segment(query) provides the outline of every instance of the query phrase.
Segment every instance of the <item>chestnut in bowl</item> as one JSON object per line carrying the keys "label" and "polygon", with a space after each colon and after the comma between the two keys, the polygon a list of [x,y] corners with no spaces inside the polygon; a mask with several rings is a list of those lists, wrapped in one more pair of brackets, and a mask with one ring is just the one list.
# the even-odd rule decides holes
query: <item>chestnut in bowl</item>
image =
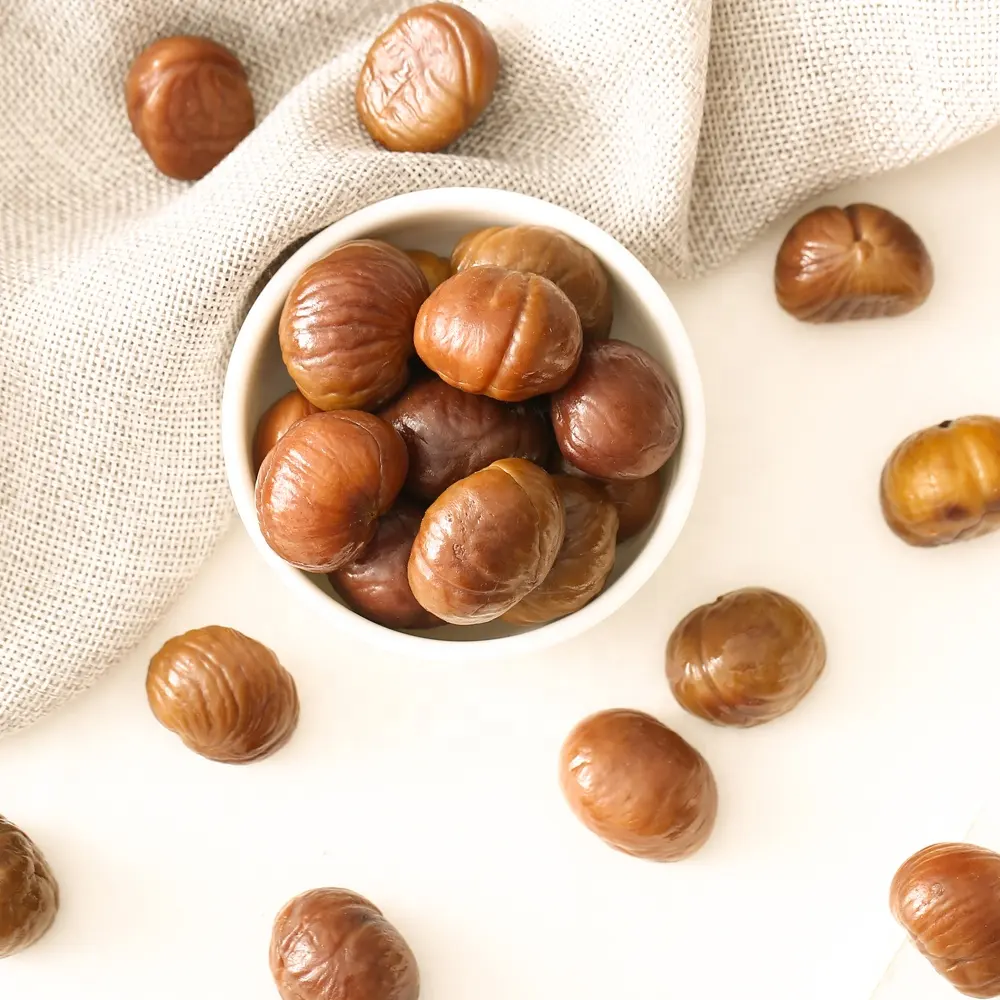
{"label": "chestnut in bowl", "polygon": [[303,418],[320,411],[295,389],[280,398],[267,409],[258,423],[253,442],[253,458],[255,471],[259,469],[266,456],[282,436],[296,423]]}
{"label": "chestnut in bowl", "polygon": [[424,276],[430,293],[433,291],[453,274],[450,261],[429,251],[419,250],[405,250],[407,256],[417,264]]}
{"label": "chestnut in bowl", "polygon": [[12,956],[30,947],[43,937],[53,924],[59,907],[59,889],[51,868],[39,849],[29,836],[4,817],[0,815],[0,959]]}

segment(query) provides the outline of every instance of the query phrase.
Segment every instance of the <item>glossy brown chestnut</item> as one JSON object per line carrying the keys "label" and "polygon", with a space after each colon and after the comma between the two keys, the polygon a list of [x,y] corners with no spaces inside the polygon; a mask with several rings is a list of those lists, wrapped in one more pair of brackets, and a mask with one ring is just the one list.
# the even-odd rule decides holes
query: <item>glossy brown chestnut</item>
{"label": "glossy brown chestnut", "polygon": [[43,855],[31,839],[10,821],[0,815],[0,958],[9,957],[33,945],[49,930],[55,919],[59,905],[59,889],[53,874]]}
{"label": "glossy brown chestnut", "polygon": [[903,220],[881,207],[854,203],[844,208],[825,206],[804,215],[788,232],[779,250],[774,274],[775,290],[780,306],[799,320],[820,323],[903,315],[925,302],[933,285],[932,261],[919,235]]}
{"label": "glossy brown chestnut", "polygon": [[406,250],[406,254],[417,264],[424,276],[430,292],[435,289],[452,275],[452,271],[450,261],[428,251],[418,250]]}
{"label": "glossy brown chestnut", "polygon": [[480,624],[500,617],[543,581],[554,563],[565,533],[565,517],[559,495],[550,475],[529,461],[504,458],[448,488],[427,510],[411,552],[408,574],[412,590],[419,603],[434,615],[455,625]]}
{"label": "glossy brown chestnut", "polygon": [[552,477],[562,502],[565,518],[564,539],[552,568],[540,584],[503,616],[505,621],[523,625],[550,622],[578,610],[600,593],[614,565],[618,516],[614,507],[598,488],[586,480],[566,475]]}
{"label": "glossy brown chestnut", "polygon": [[896,535],[913,546],[930,547],[981,536],[1000,529],[1000,419],[988,416],[971,416],[944,422],[911,435],[894,450],[883,468],[880,490],[881,506],[886,522]]}
{"label": "glossy brown chestnut", "polygon": [[282,1000],[417,1000],[420,989],[419,971],[415,957],[403,937],[372,902],[352,891],[336,888],[323,888],[302,893],[284,906],[275,919],[270,946],[270,968]]}
{"label": "glossy brown chestnut", "polygon": [[794,708],[810,691],[825,667],[826,653],[824,638],[814,619],[800,604],[774,591],[761,588],[744,588],[730,593],[689,613],[676,627],[666,646],[666,673],[672,690],[680,705],[693,714],[719,725],[750,727],[773,720]]}
{"label": "glossy brown chestnut", "polygon": [[449,3],[432,3],[411,8],[400,15],[373,44],[364,63],[356,88],[356,104],[360,121],[374,140],[391,151],[436,152],[451,144],[471,127],[490,103],[499,73],[499,56],[493,37],[474,15]]}
{"label": "glossy brown chestnut", "polygon": [[379,414],[399,432],[410,456],[406,490],[415,497],[430,501],[435,499],[448,487],[502,458],[519,457],[543,466],[551,448],[551,431],[542,409],[530,404],[504,404],[488,397],[466,393],[433,376],[413,383],[394,401]]}
{"label": "glossy brown chestnut", "polygon": [[908,859],[895,874],[890,890],[890,906],[894,917],[903,926],[920,952],[955,989],[970,997],[989,998],[1000,996],[1000,854],[966,843],[939,843],[923,849]]}
{"label": "glossy brown chestnut", "polygon": [[567,738],[561,750],[560,777],[562,790],[572,810],[585,826],[615,849],[640,858],[663,862],[680,860],[700,849],[712,831],[717,811],[717,789],[711,770],[702,755],[677,734],[646,713],[623,709],[602,711],[580,722]]}
{"label": "glossy brown chestnut", "polygon": [[330,573],[354,559],[373,536],[378,518],[389,509],[406,479],[407,453],[401,438],[390,425],[376,416],[360,411],[345,410],[312,414],[295,424],[265,457],[256,481],[256,507],[259,527],[269,546],[286,561],[309,572]]}
{"label": "glossy brown chestnut", "polygon": [[577,372],[567,386],[554,394],[551,401],[551,415],[557,443],[566,459],[587,475],[602,479],[641,479],[658,471],[672,456],[681,438],[682,412],[676,389],[662,366],[641,348],[618,340],[589,341],[584,349]]}
{"label": "glossy brown chestnut", "polygon": [[579,317],[571,302],[557,286],[541,276],[484,265],[464,271],[441,284],[421,306],[414,332],[415,349],[425,364],[445,381],[463,391],[484,394],[503,401],[516,402],[561,388],[572,376],[580,359],[582,336]]}
{"label": "glossy brown chestnut", "polygon": [[538,274],[555,283],[566,295],[577,309],[585,338],[602,338],[608,336],[613,319],[613,300],[607,273],[597,257],[588,249],[557,230],[542,226],[518,225],[507,227],[493,227],[471,233],[464,237],[454,249],[451,264],[456,272],[477,266],[493,265],[512,270]]}
{"label": "glossy brown chestnut", "polygon": [[296,423],[303,418],[319,411],[296,390],[292,390],[269,407],[261,417],[254,436],[252,451],[255,471],[259,469],[265,457],[283,435]]}
{"label": "glossy brown chestnut", "polygon": [[207,38],[192,36],[175,36],[158,40],[144,50],[132,64],[125,83],[127,111],[132,128],[156,167],[167,176],[182,180],[197,180],[214,168],[253,130],[255,120],[254,103],[243,66],[232,52]]}
{"label": "glossy brown chestnut", "polygon": [[299,702],[294,681],[269,648],[230,627],[209,626],[185,632],[168,640],[150,660],[146,681],[146,694],[154,715],[164,727],[178,735],[188,748],[206,758],[223,763],[244,764],[269,756],[288,742],[298,722]]}
{"label": "glossy brown chestnut", "polygon": [[359,240],[343,244],[305,270],[290,290],[279,321],[279,340],[284,363],[301,393],[319,409],[375,409],[398,392],[409,378],[408,360],[413,353],[413,327],[419,307],[429,292],[421,269],[403,252],[381,241]]}

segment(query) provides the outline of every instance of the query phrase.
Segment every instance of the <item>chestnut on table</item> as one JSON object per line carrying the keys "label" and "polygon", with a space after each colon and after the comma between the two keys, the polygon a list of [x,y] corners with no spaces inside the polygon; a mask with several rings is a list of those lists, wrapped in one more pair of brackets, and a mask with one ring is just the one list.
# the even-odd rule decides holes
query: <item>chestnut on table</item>
{"label": "chestnut on table", "polygon": [[30,947],[43,937],[55,920],[59,905],[59,889],[52,871],[42,853],[29,836],[0,814],[0,959],[12,956]]}

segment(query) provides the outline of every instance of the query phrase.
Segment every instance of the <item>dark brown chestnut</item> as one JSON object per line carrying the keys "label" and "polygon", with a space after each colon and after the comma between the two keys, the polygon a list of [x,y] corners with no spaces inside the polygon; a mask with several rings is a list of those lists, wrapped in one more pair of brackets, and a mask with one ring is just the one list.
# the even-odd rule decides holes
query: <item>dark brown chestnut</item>
{"label": "dark brown chestnut", "polygon": [[433,291],[453,274],[450,261],[428,251],[420,250],[406,250],[406,254],[416,263],[424,275],[429,291]]}
{"label": "dark brown chestnut", "polygon": [[302,396],[297,390],[292,390],[278,400],[267,409],[260,419],[253,440],[252,453],[255,471],[259,469],[267,454],[290,427],[305,417],[317,412],[317,408]]}
{"label": "dark brown chestnut", "polygon": [[59,907],[59,889],[51,869],[41,852],[29,836],[4,817],[0,815],[0,958],[9,957],[30,947],[43,937],[53,924]]}

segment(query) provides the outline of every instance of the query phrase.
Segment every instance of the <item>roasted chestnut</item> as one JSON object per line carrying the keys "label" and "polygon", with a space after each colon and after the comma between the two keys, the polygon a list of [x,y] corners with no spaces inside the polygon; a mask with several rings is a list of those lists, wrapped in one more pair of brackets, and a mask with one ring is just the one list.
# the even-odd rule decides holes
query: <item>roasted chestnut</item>
{"label": "roasted chestnut", "polygon": [[904,440],[889,457],[882,472],[880,495],[882,511],[888,525],[899,538],[914,546],[929,547],[982,536],[1000,528],[1000,419],[988,416],[969,416],[944,422],[916,433]]}
{"label": "roasted chestnut", "polygon": [[681,438],[682,414],[677,392],[663,367],[641,348],[618,340],[598,340],[585,344],[578,370],[568,385],[554,394],[551,401],[551,413],[557,444],[567,460],[587,475],[603,479],[640,479],[657,472],[672,456]]}
{"label": "roasted chestnut", "polygon": [[356,87],[356,104],[360,121],[374,140],[392,151],[435,152],[451,144],[471,127],[490,103],[499,73],[499,54],[491,34],[473,14],[449,3],[430,3],[404,11],[370,47]]}
{"label": "roasted chestnut", "polygon": [[359,894],[341,888],[323,888],[304,892],[287,903],[275,918],[270,947],[270,968],[282,1000],[417,1000],[420,986],[417,962],[405,939],[373,903]]}
{"label": "roasted chestnut", "polygon": [[143,51],[132,64],[125,83],[127,111],[132,128],[155,166],[165,175],[179,180],[197,180],[214,168],[253,130],[255,121],[254,105],[245,70],[237,57],[226,48],[206,38],[195,36],[174,36],[158,40]]}
{"label": "roasted chestnut", "polygon": [[542,582],[552,567],[564,537],[565,517],[559,495],[550,475],[529,461],[515,458],[499,460],[448,488],[427,510],[411,551],[408,574],[413,594],[421,605],[437,617],[453,624],[468,625],[483,623],[500,617]]}
{"label": "roasted chestnut", "polygon": [[406,250],[406,254],[417,264],[424,276],[430,292],[435,289],[452,275],[452,270],[450,261],[428,251],[420,250]]}
{"label": "roasted chestnut", "polygon": [[303,570],[320,573],[332,572],[354,559],[374,535],[377,519],[389,509],[406,479],[407,451],[397,432],[380,418],[361,411],[343,410],[313,414],[296,423],[277,443],[262,463],[256,482],[256,507],[260,531],[270,547],[285,560]]}
{"label": "roasted chestnut", "polygon": [[223,763],[244,764],[269,756],[288,742],[298,722],[299,704],[295,683],[269,648],[230,627],[208,626],[186,632],[168,640],[150,660],[146,681],[146,694],[154,715],[165,728],[177,734],[188,748],[206,758]]}
{"label": "roasted chestnut", "polygon": [[0,815],[0,958],[9,957],[33,945],[49,930],[55,919],[59,905],[58,885],[46,860],[31,838],[8,820]]}
{"label": "roasted chestnut", "polygon": [[1000,855],[968,843],[939,843],[925,848],[910,857],[897,871],[890,888],[890,906],[894,917],[907,932],[920,952],[955,989],[970,997],[989,998],[1000,996]]}
{"label": "roasted chestnut", "polygon": [[631,538],[645,530],[658,512],[664,489],[663,477],[660,471],[640,479],[599,481],[601,489],[617,510],[619,521],[617,539],[619,543]]}
{"label": "roasted chestnut", "polygon": [[666,672],[671,689],[682,708],[715,724],[748,727],[768,722],[792,710],[810,691],[824,669],[826,658],[825,642],[816,621],[800,604],[774,591],[761,588],[747,588],[730,593],[689,613],[676,627],[666,646]]}
{"label": "roasted chestnut", "polygon": [[484,265],[461,272],[441,284],[420,308],[414,332],[415,349],[425,364],[445,381],[463,391],[484,394],[503,401],[516,402],[561,388],[572,377],[580,357],[582,338],[579,316],[571,302],[553,282],[537,275]]}
{"label": "roasted chestnut", "polygon": [[713,774],[702,755],[677,734],[644,712],[622,709],[602,711],[580,722],[567,738],[561,750],[560,777],[562,790],[572,810],[586,827],[616,849],[639,858],[662,862],[682,860],[701,847],[712,831],[717,811],[717,790]]}
{"label": "roasted chestnut", "polygon": [[373,240],[359,240],[343,244],[305,270],[290,290],[279,321],[279,341],[285,365],[301,393],[319,409],[375,409],[398,392],[409,378],[408,360],[413,353],[413,327],[419,307],[429,292],[421,269],[404,253],[386,243]]}
{"label": "roasted chestnut", "polygon": [[565,518],[565,536],[553,566],[543,581],[502,617],[513,624],[537,624],[552,621],[578,610],[600,593],[614,565],[618,515],[613,505],[598,488],[583,479],[563,475],[552,477],[563,506]]}
{"label": "roasted chestnut", "polygon": [[905,221],[879,206],[853,203],[845,208],[823,206],[800,218],[787,234],[779,250],[774,273],[775,292],[780,306],[799,320],[820,323],[903,315],[925,302],[933,285],[933,264],[921,239]]}
{"label": "roasted chestnut", "polygon": [[296,390],[292,390],[269,407],[261,417],[254,436],[252,451],[255,471],[259,469],[265,457],[281,437],[297,422],[305,417],[317,412],[317,408]]}
{"label": "roasted chestnut", "polygon": [[464,237],[454,249],[451,264],[456,272],[477,266],[490,265],[538,274],[554,282],[567,296],[577,309],[585,338],[602,338],[608,335],[612,324],[613,302],[608,276],[602,264],[590,250],[559,231],[547,227],[531,225],[518,225],[507,227],[493,227],[471,233]]}
{"label": "roasted chestnut", "polygon": [[409,585],[407,571],[409,556],[422,519],[422,508],[405,501],[397,501],[390,511],[379,519],[373,538],[357,557],[329,576],[332,587],[353,610],[370,620],[387,627],[398,629],[428,629],[444,624],[424,609],[415,599]]}
{"label": "roasted chestnut", "polygon": [[406,444],[409,460],[406,488],[412,496],[429,501],[437,498],[446,488],[502,458],[519,457],[543,465],[551,447],[551,430],[543,412],[530,404],[504,404],[488,397],[464,392],[433,376],[413,383],[394,401],[379,414],[393,426]]}

